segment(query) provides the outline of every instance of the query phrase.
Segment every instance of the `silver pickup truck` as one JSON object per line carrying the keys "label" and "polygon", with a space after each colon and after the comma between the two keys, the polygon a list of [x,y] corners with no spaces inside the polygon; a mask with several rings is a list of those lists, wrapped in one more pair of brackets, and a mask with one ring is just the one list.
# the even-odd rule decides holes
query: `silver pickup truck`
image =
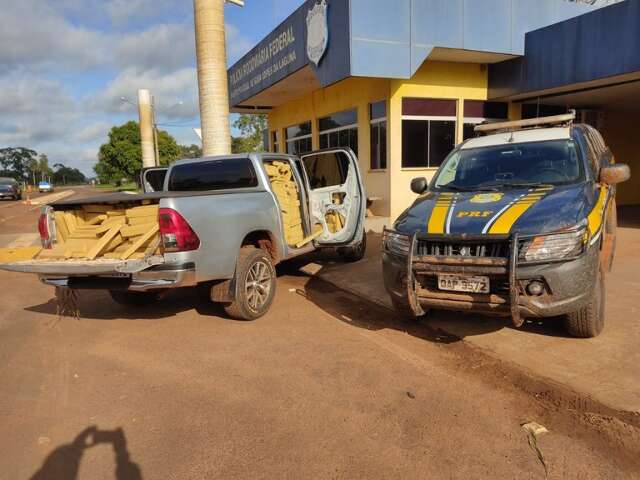
{"label": "silver pickup truck", "polygon": [[119,194],[56,202],[42,209],[39,228],[45,249],[55,247],[59,233],[56,229],[56,212],[76,211],[89,204],[125,208],[158,204],[159,248],[143,257],[124,260],[115,258],[79,258],[51,259],[41,255],[32,260],[0,265],[5,270],[38,274],[43,283],[77,289],[105,289],[120,303],[145,304],[158,298],[163,290],[180,287],[203,285],[209,288],[212,301],[222,303],[230,316],[241,319],[255,319],[266,313],[272,303],[276,286],[275,264],[318,249],[333,248],[347,261],[357,261],[363,257],[366,247],[364,228],[366,197],[356,157],[350,149],[328,149],[297,157],[288,155],[256,153],[177,161],[165,173],[162,169],[144,172],[145,191],[157,189],[162,181],[162,190],[137,195]]}

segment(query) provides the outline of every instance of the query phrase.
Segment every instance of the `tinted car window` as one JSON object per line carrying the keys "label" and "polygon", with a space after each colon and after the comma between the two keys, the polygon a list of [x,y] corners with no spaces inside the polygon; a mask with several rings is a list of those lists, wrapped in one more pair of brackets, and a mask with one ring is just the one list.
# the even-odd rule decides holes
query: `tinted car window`
{"label": "tinted car window", "polygon": [[202,191],[256,187],[258,183],[256,173],[250,160],[246,158],[230,158],[199,162],[189,163],[175,166],[171,171],[168,188],[169,191]]}
{"label": "tinted car window", "polygon": [[164,183],[167,172],[167,170],[152,170],[145,172],[144,177],[145,180],[154,192],[162,191],[164,187]]}
{"label": "tinted car window", "polygon": [[338,186],[344,184],[346,181],[349,168],[349,158],[342,152],[328,153],[308,156],[303,159],[304,167],[308,176],[311,189],[323,188],[331,186]]}

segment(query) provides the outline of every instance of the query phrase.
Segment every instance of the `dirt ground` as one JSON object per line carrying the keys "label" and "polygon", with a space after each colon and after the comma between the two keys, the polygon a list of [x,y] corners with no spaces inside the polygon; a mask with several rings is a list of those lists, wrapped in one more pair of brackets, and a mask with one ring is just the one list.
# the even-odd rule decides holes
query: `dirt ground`
{"label": "dirt ground", "polygon": [[550,430],[537,441],[552,478],[638,478],[640,474],[640,434],[638,428],[592,408],[589,403],[572,397],[561,388],[519,372],[424,324],[406,323],[383,309],[299,273],[295,264],[281,266],[275,303],[268,315],[254,322],[231,321],[195,289],[175,290],[162,303],[135,310],[116,305],[104,292],[82,292],[80,300],[81,319],[58,318],[52,290],[31,276],[0,271],[0,479],[314,478],[546,478],[544,469],[520,425],[534,420]]}

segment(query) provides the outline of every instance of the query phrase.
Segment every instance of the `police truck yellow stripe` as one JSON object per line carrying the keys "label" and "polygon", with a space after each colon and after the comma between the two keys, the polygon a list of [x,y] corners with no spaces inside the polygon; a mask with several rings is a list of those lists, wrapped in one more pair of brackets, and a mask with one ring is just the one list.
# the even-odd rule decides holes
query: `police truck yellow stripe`
{"label": "police truck yellow stripe", "polygon": [[494,222],[491,226],[488,231],[489,234],[509,234],[513,226],[524,213],[548,194],[554,187],[543,187],[535,190],[525,195],[516,201],[515,201],[513,205],[502,213]]}
{"label": "police truck yellow stripe", "polygon": [[433,209],[428,222],[428,233],[433,234],[445,234],[445,229],[447,217],[452,204],[454,193],[445,193],[440,194]]}
{"label": "police truck yellow stripe", "polygon": [[607,199],[608,189],[604,187],[601,187],[599,196],[596,204],[594,208],[588,216],[588,226],[590,234],[593,238],[600,231],[603,221],[605,207]]}

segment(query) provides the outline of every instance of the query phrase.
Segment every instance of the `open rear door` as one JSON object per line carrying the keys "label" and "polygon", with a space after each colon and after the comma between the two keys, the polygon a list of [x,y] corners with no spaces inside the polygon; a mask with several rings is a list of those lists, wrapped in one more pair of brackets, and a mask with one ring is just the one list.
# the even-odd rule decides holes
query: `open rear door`
{"label": "open rear door", "polygon": [[164,187],[164,181],[169,167],[153,167],[142,170],[141,175],[141,182],[142,188],[144,193],[156,192],[163,191]]}
{"label": "open rear door", "polygon": [[338,246],[354,244],[361,241],[364,229],[364,220],[366,209],[365,195],[356,155],[349,149],[337,148],[314,152],[301,156],[302,164],[308,191],[310,222],[313,233],[322,227],[322,233],[313,242],[318,246]]}

